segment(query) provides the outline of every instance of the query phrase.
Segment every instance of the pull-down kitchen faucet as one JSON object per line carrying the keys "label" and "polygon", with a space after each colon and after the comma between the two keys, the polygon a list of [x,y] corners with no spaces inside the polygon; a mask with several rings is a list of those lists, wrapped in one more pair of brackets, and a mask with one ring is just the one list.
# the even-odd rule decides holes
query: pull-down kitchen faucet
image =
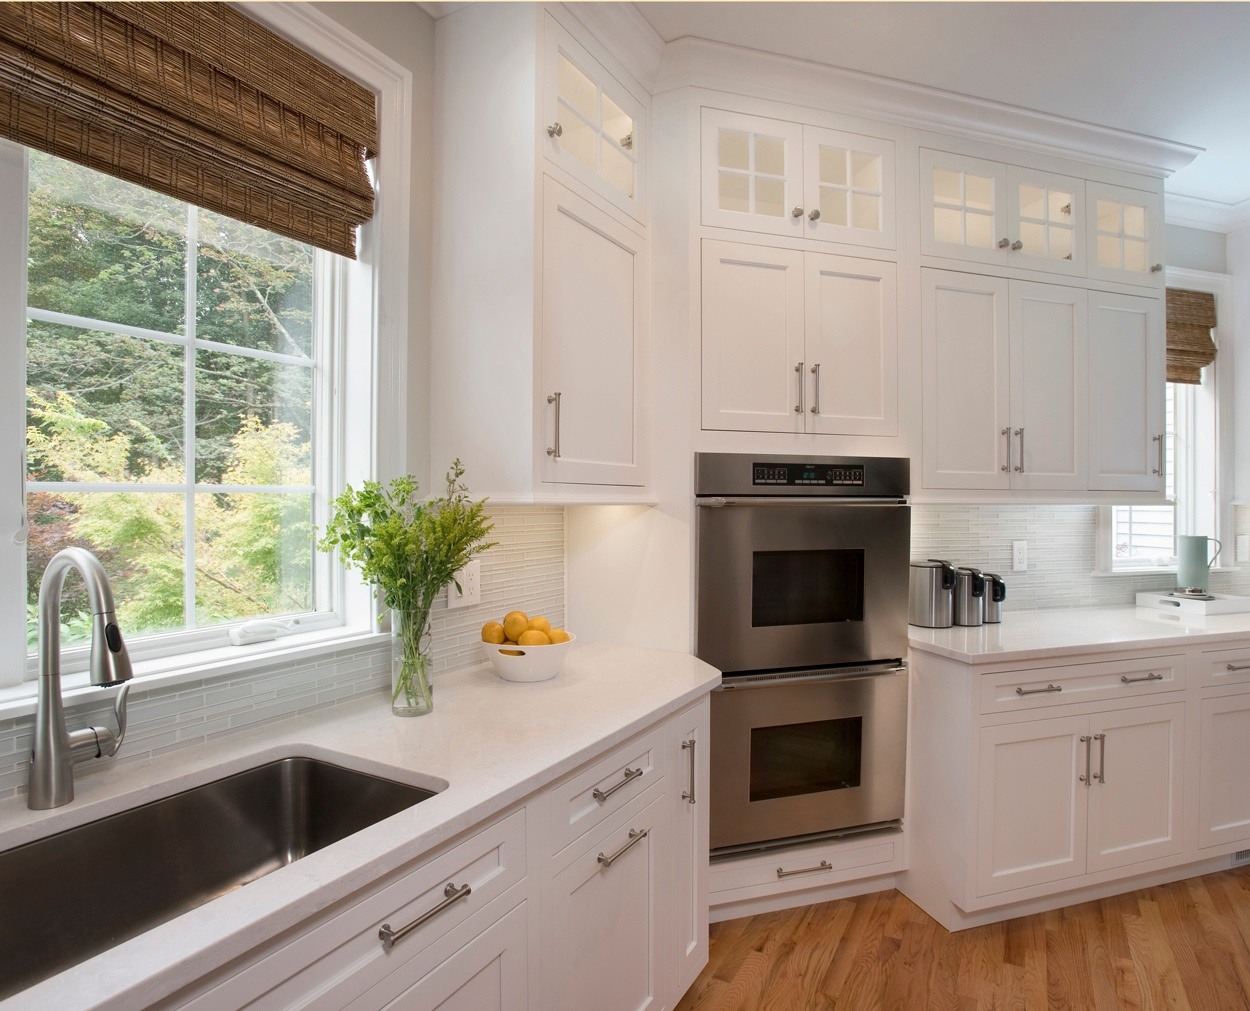
{"label": "pull-down kitchen faucet", "polygon": [[[69,803],[74,798],[73,765],[88,759],[115,755],[126,733],[126,700],[133,674],[129,656],[115,618],[113,596],[107,576],[95,556],[82,548],[61,549],[50,561],[42,578],[38,605],[40,670],[28,794],[28,808],[35,810],[51,809]],[[71,567],[79,570],[84,580],[92,613],[92,636],[89,668],[91,684],[106,687],[123,686],[113,706],[118,726],[116,734],[106,727],[87,727],[67,732],[62,699],[60,669],[60,608],[63,583]]]}

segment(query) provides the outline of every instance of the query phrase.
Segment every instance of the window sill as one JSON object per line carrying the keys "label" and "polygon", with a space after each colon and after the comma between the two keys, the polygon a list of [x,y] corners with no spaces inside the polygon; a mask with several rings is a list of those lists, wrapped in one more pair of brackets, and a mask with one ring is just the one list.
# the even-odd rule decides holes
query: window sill
{"label": "window sill", "polygon": [[[1176,567],[1150,567],[1128,568],[1109,570],[1097,569],[1090,574],[1095,577],[1147,576],[1165,574],[1175,575],[1178,571]],[[1238,566],[1212,566],[1209,571],[1213,573],[1233,573],[1241,570]]]}
{"label": "window sill", "polygon": [[[192,682],[230,677],[258,668],[267,668],[287,662],[296,662],[331,653],[350,653],[376,647],[390,641],[390,633],[361,628],[337,627],[246,646],[227,646],[171,657],[165,657],[134,662],[133,691],[146,692]],[[34,714],[36,707],[36,681],[29,680],[17,685],[0,688],[0,720],[19,718]],[[67,712],[80,705],[99,704],[104,699],[96,687],[90,686],[86,672],[63,675],[62,680],[64,705]]]}

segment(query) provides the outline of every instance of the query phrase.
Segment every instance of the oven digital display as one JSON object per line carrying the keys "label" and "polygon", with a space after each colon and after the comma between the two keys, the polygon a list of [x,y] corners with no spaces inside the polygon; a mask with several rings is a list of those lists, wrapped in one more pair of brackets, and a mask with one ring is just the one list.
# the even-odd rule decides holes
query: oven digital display
{"label": "oven digital display", "polygon": [[799,464],[757,462],[753,464],[752,486],[768,486],[787,487],[806,486],[827,487],[864,486],[864,468],[862,464],[851,465]]}

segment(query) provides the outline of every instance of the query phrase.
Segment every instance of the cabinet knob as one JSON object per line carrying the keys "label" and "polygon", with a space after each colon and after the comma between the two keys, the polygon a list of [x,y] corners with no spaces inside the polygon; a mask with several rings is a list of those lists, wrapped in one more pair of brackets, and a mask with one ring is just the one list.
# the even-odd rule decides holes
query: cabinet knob
{"label": "cabinet knob", "polygon": [[1003,249],[1008,248],[1011,244],[1008,238],[1005,237],[998,240],[997,245],[998,248]]}
{"label": "cabinet knob", "polygon": [[1156,263],[1150,267],[1150,271],[1153,273],[1161,272],[1163,269],[1163,263]]}
{"label": "cabinet knob", "polygon": [[792,211],[792,217],[796,219],[802,217],[804,213],[804,208],[800,206],[795,206]]}
{"label": "cabinet knob", "polygon": [[1010,245],[1010,249],[1014,251],[1018,251],[1023,248],[1023,242],[1020,240],[1016,240]]}
{"label": "cabinet knob", "polygon": [[556,138],[562,136],[563,130],[561,125],[558,121],[553,124],[548,126],[546,129],[548,136],[552,138]]}
{"label": "cabinet knob", "polygon": [[821,213],[819,209],[812,209],[808,214],[809,220],[813,221],[817,221],[821,217]]}

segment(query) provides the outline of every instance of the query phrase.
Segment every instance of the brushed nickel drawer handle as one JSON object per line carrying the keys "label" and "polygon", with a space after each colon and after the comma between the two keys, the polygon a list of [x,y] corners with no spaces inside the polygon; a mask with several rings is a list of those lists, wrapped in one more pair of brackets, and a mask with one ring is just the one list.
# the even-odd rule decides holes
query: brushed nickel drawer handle
{"label": "brushed nickel drawer handle", "polygon": [[1105,732],[1093,735],[1093,739],[1099,742],[1099,772],[1093,775],[1092,779],[1099,781],[1104,786],[1106,782],[1105,773],[1105,758],[1106,736]]}
{"label": "brushed nickel drawer handle", "polygon": [[696,739],[683,740],[681,748],[690,752],[689,782],[689,789],[681,794],[682,798],[692,805],[696,803],[695,791],[696,787],[696,759],[695,755]]}
{"label": "brushed nickel drawer handle", "polygon": [[444,900],[409,924],[397,930],[392,930],[389,924],[384,923],[379,929],[378,934],[384,950],[390,950],[393,945],[458,901],[469,896],[472,891],[470,884],[466,883],[458,888],[449,881],[444,890]]}
{"label": "brushed nickel drawer handle", "polygon": [[1057,693],[1063,691],[1062,686],[1047,683],[1046,688],[1029,689],[1025,689],[1021,687],[1016,687],[1016,694],[1019,696],[1025,696],[1046,693]]}
{"label": "brushed nickel drawer handle", "polygon": [[789,876],[829,871],[833,869],[831,864],[826,860],[822,860],[819,865],[815,866],[786,871],[779,867],[775,870],[779,880]]}
{"label": "brushed nickel drawer handle", "polygon": [[1250,670],[1250,664],[1235,665],[1230,663],[1226,665],[1226,671],[1233,672]]}
{"label": "brushed nickel drawer handle", "polygon": [[1150,673],[1144,676],[1131,678],[1125,675],[1121,676],[1120,681],[1124,684],[1131,684],[1155,681],[1160,681],[1164,679],[1164,675],[1160,673]]}
{"label": "brushed nickel drawer handle", "polygon": [[1085,744],[1085,774],[1077,778],[1089,788],[1092,782],[1091,777],[1091,746],[1092,736],[1084,735],[1079,738],[1080,743]]}
{"label": "brushed nickel drawer handle", "polygon": [[649,829],[638,830],[630,829],[628,841],[621,846],[616,852],[607,857],[602,851],[597,855],[597,860],[605,869],[609,867],[633,846],[649,834]]}
{"label": "brushed nickel drawer handle", "polygon": [[623,780],[614,785],[606,790],[595,788],[592,792],[592,796],[597,802],[602,803],[618,790],[634,779],[642,776],[645,771],[641,768],[633,769],[626,767]]}
{"label": "brushed nickel drawer handle", "polygon": [[561,413],[561,392],[557,391],[547,396],[546,402],[554,406],[553,445],[546,450],[547,455],[556,460],[561,458],[560,441]]}

